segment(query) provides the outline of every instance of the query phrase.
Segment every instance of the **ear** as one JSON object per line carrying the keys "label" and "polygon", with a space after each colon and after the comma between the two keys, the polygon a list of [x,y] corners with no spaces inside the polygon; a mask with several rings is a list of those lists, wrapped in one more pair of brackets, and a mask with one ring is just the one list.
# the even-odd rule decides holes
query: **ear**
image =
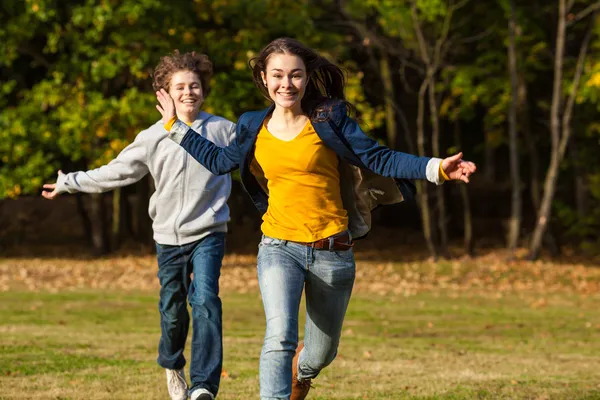
{"label": "ear", "polygon": [[266,88],[267,85],[266,76],[264,72],[265,71],[261,71],[261,76],[263,83],[263,84]]}

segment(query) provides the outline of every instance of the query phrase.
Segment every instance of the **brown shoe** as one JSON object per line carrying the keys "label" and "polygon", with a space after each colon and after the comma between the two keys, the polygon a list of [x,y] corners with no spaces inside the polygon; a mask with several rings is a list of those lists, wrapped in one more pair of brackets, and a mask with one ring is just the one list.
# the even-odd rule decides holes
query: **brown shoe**
{"label": "brown shoe", "polygon": [[292,370],[292,391],[291,395],[290,400],[304,400],[306,397],[311,387],[311,379],[306,379],[302,381],[298,381],[297,372],[298,358],[300,353],[304,346],[304,342],[300,342],[296,350],[296,353],[293,359]]}

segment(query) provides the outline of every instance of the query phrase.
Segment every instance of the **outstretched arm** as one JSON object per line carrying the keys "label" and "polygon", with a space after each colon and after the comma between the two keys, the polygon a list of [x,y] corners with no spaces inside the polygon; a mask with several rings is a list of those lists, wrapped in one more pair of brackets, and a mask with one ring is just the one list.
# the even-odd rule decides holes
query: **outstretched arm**
{"label": "outstretched arm", "polygon": [[122,150],[120,154],[108,164],[93,170],[81,171],[65,174],[59,170],[56,183],[52,184],[44,184],[43,189],[42,196],[47,199],[52,200],[62,193],[73,193],[77,192],[92,193],[99,193],[130,185],[138,181],[148,173],[147,158],[147,145],[144,139],[139,136],[132,143]]}
{"label": "outstretched arm", "polygon": [[157,99],[160,103],[156,107],[165,122],[165,127],[169,132],[169,138],[179,144],[196,160],[215,175],[222,175],[238,168],[241,161],[241,157],[242,153],[238,143],[238,139],[240,135],[239,129],[236,128],[237,132],[236,138],[229,146],[222,148],[216,145],[203,137],[177,118],[173,100],[165,90],[163,89],[156,92]]}
{"label": "outstretched arm", "polygon": [[417,156],[392,150],[382,145],[366,135],[354,120],[346,116],[339,128],[344,136],[349,142],[354,153],[367,168],[380,175],[401,179],[426,179],[433,183],[439,184],[447,180],[461,180],[468,183],[470,175],[475,172],[476,168],[475,164],[461,159],[462,153],[443,159]]}

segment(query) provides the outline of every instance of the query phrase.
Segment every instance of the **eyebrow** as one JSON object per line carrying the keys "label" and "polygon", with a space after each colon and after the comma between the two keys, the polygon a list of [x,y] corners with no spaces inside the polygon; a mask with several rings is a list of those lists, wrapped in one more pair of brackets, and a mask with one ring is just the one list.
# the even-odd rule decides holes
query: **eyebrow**
{"label": "eyebrow", "polygon": [[[304,72],[304,70],[300,68],[297,68],[293,70],[292,69],[291,73],[298,72]],[[271,71],[282,72],[284,71],[282,69],[274,68],[272,69],[271,70]]]}

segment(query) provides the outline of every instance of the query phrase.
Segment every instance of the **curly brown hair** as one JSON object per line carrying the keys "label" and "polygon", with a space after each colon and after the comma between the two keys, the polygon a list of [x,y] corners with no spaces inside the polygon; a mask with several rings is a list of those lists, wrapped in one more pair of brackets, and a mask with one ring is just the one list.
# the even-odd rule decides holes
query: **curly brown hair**
{"label": "curly brown hair", "polygon": [[190,52],[181,54],[177,49],[173,53],[162,57],[161,58],[153,73],[153,87],[155,91],[162,89],[169,90],[169,84],[174,73],[181,71],[190,71],[198,75],[201,85],[204,99],[211,92],[210,81],[212,74],[212,63],[207,55],[194,52]]}

